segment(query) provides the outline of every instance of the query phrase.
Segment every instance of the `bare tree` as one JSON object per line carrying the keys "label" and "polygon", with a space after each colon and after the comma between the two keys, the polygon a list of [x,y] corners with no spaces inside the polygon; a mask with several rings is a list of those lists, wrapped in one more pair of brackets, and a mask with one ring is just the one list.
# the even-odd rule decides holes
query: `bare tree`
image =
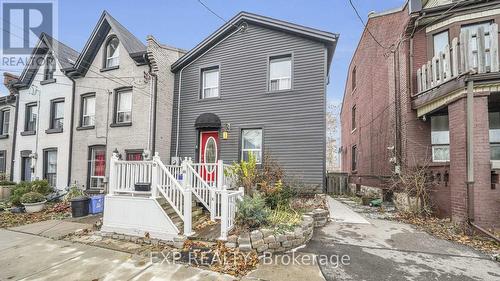
{"label": "bare tree", "polygon": [[339,123],[339,106],[333,102],[329,102],[327,106],[326,117],[326,165],[327,171],[334,171],[339,169],[338,157],[338,151],[337,138]]}

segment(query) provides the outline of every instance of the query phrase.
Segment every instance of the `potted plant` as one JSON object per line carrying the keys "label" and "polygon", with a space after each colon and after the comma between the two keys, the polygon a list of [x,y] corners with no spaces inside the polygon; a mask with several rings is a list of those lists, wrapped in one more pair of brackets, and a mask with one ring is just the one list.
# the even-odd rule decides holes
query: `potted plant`
{"label": "potted plant", "polygon": [[46,201],[45,196],[44,197],[41,193],[35,192],[28,192],[22,196],[20,200],[23,205],[24,206],[27,213],[33,213],[42,211],[44,209]]}
{"label": "potted plant", "polygon": [[11,192],[11,188],[15,186],[17,184],[15,183],[10,181],[2,180],[0,182],[0,200],[6,199],[10,197]]}
{"label": "potted plant", "polygon": [[65,197],[65,200],[69,201],[71,205],[72,213],[72,217],[74,218],[86,216],[89,214],[89,201],[90,201],[89,197],[84,194],[83,190],[79,189],[76,185],[72,185],[69,190]]}

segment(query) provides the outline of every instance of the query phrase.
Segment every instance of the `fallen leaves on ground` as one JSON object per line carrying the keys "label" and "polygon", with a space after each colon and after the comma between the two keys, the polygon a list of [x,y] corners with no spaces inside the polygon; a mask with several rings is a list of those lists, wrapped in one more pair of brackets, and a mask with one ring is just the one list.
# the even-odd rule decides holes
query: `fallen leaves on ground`
{"label": "fallen leaves on ground", "polygon": [[210,270],[235,276],[243,276],[252,270],[255,269],[259,261],[256,251],[246,252],[242,252],[238,249],[225,247],[225,244],[219,241],[215,244],[189,240],[186,240],[183,247],[182,252],[189,255],[189,264],[193,266],[207,266]]}
{"label": "fallen leaves on ground", "polygon": [[194,230],[199,230],[204,229],[204,228],[212,225],[216,225],[218,223],[215,221],[211,221],[209,216],[207,215],[203,215],[203,216],[199,218],[197,222],[195,223]]}
{"label": "fallen leaves on ground", "polygon": [[416,226],[417,228],[437,237],[469,246],[489,254],[500,254],[500,244],[492,239],[484,236],[475,234],[471,229],[464,225],[454,223],[449,219],[441,219],[433,217],[421,217],[409,214],[399,213],[395,218],[396,220]]}
{"label": "fallen leaves on ground", "polygon": [[70,216],[71,209],[68,203],[61,202],[59,203],[47,203],[46,207],[43,211],[36,213],[12,213],[8,211],[0,212],[0,228],[5,228],[12,227],[54,219],[62,219],[66,218]]}

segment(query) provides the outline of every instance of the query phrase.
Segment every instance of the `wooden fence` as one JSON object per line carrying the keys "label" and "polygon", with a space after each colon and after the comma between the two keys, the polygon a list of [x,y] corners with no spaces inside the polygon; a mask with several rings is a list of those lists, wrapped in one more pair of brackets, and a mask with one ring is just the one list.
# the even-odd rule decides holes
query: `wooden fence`
{"label": "wooden fence", "polygon": [[347,173],[335,172],[328,172],[326,178],[326,189],[327,193],[332,194],[347,194],[348,192],[348,175]]}

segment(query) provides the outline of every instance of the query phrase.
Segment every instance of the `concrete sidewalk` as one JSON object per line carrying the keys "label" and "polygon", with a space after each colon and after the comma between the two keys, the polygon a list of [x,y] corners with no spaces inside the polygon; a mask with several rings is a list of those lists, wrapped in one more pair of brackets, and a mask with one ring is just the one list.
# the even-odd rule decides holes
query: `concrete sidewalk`
{"label": "concrete sidewalk", "polygon": [[363,217],[344,204],[336,200],[329,196],[327,196],[327,201],[329,209],[330,215],[330,219],[337,223],[360,224],[369,224],[369,222]]}
{"label": "concrete sidewalk", "polygon": [[32,234],[54,239],[59,239],[63,237],[80,229],[92,229],[93,225],[91,224],[73,222],[65,220],[48,220],[35,223],[9,228],[9,230],[20,232],[28,234]]}
{"label": "concrete sidewalk", "polygon": [[148,258],[134,256],[130,254],[71,242],[56,240],[29,234],[0,229],[0,262],[1,266],[0,275],[0,280],[128,280],[194,280],[234,280],[234,277],[210,271],[178,264],[152,264]]}

